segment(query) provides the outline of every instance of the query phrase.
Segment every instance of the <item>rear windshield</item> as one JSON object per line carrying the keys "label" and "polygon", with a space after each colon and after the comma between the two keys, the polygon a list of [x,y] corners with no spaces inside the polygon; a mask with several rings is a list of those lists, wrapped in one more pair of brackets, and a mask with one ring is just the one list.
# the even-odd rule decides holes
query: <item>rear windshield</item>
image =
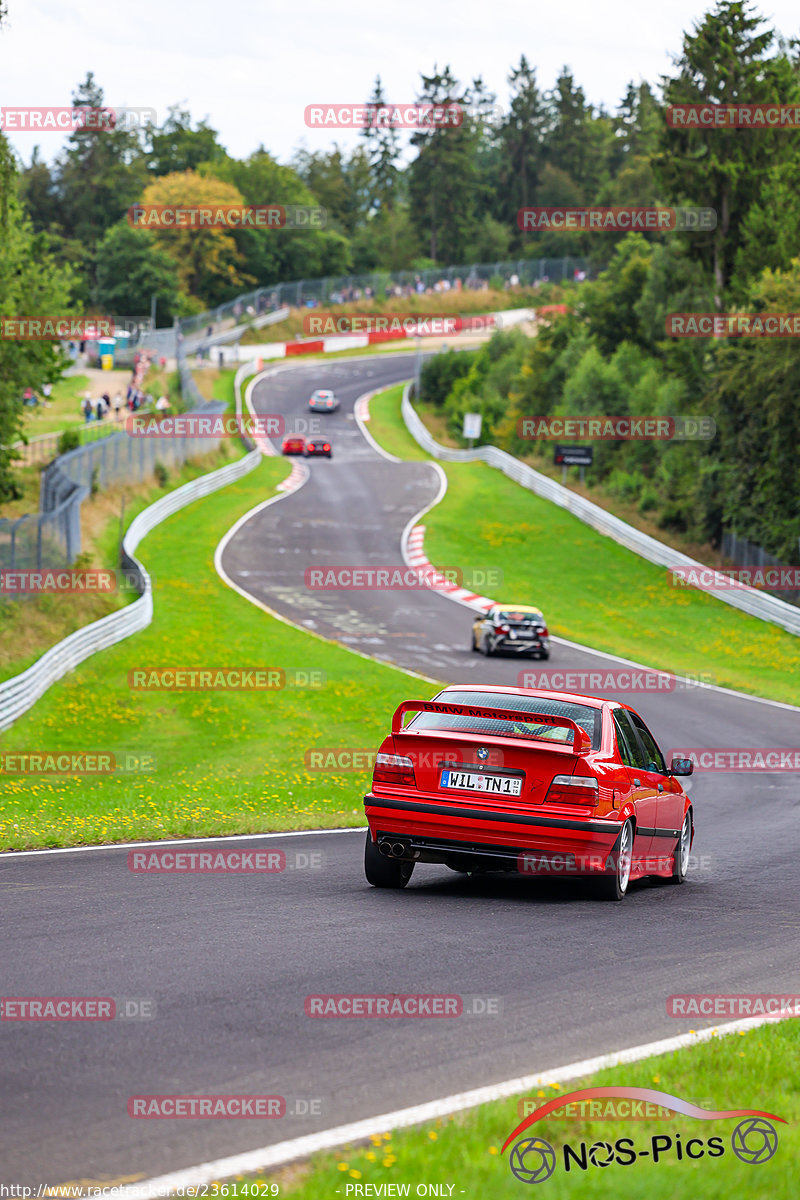
{"label": "rear windshield", "polygon": [[533,623],[538,624],[542,623],[542,614],[538,612],[524,612],[509,610],[500,612],[496,615],[498,620],[502,622],[513,623]]}
{"label": "rear windshield", "polygon": [[[565,716],[576,722],[589,736],[594,750],[599,749],[601,737],[601,709],[562,700],[469,691],[449,691],[435,698],[447,703],[483,706],[495,709],[511,709],[551,715]],[[409,723],[415,729],[436,729],[480,732],[486,734],[510,734],[561,743],[571,742],[573,735],[568,728],[509,721],[494,721],[469,716],[432,713],[420,713]]]}

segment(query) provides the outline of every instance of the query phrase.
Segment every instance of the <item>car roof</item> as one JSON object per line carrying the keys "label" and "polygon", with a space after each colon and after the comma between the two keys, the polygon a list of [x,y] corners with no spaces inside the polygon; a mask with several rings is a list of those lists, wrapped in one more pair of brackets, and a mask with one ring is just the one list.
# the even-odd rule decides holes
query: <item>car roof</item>
{"label": "car roof", "polygon": [[[473,683],[449,685],[436,695],[442,696],[449,692],[456,691],[465,691],[480,692],[508,696],[522,696],[579,703],[596,708],[600,708],[605,704],[615,704],[619,702],[600,697],[592,697],[577,693],[496,685],[477,685]],[[620,707],[629,707],[621,704]]]}
{"label": "car roof", "polygon": [[511,603],[493,603],[489,612],[495,608],[503,610],[522,612],[542,613],[541,607]]}

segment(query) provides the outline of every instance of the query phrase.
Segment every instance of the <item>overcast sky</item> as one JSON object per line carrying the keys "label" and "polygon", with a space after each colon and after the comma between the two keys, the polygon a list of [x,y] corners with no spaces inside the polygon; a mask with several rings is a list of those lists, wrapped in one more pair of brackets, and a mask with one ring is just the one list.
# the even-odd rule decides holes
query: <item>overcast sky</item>
{"label": "overcast sky", "polygon": [[[506,77],[523,52],[536,69],[540,87],[551,87],[562,65],[568,65],[591,103],[615,109],[629,80],[657,82],[681,47],[682,35],[713,5],[692,0],[676,0],[662,6],[635,0],[617,0],[612,6],[581,0],[542,4],[539,0],[456,0],[384,5],[364,0],[306,0],[281,4],[250,0],[138,0],[131,5],[99,4],[94,0],[7,0],[9,14],[0,35],[0,104],[21,107],[69,105],[73,88],[91,70],[104,90],[106,104],[154,107],[160,124],[170,104],[181,103],[196,120],[207,116],[231,154],[244,157],[261,143],[282,162],[302,143],[311,150],[356,143],[357,134],[306,129],[303,110],[310,103],[359,103],[370,95],[376,74],[381,74],[387,98],[398,104],[414,101],[420,73],[449,64],[457,78],[467,81],[480,74],[505,108],[508,97]],[[800,14],[796,0],[775,0],[762,10],[772,26],[786,37],[800,35]],[[49,161],[63,142],[62,134],[9,134],[12,145],[27,161],[36,141]]]}

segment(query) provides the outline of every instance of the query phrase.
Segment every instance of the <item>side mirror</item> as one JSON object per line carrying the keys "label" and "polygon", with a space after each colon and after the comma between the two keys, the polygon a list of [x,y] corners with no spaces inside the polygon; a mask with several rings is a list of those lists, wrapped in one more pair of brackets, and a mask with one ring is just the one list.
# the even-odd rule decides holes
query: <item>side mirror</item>
{"label": "side mirror", "polygon": [[673,776],[688,776],[692,774],[694,765],[692,760],[687,758],[673,758],[670,768],[669,774]]}

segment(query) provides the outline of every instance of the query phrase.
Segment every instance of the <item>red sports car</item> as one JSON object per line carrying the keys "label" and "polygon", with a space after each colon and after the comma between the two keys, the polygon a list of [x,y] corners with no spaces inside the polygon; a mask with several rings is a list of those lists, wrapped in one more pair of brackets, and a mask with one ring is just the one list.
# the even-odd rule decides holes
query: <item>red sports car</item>
{"label": "red sports car", "polygon": [[[488,685],[477,688],[451,685],[430,701],[405,701],[394,712],[391,734],[384,739],[376,758],[371,792],[364,799],[369,828],[365,852],[366,878],[374,887],[405,887],[417,862],[440,863],[460,872],[499,870],[539,875],[589,878],[600,898],[621,901],[631,881],[651,875],[683,883],[694,834],[693,807],[676,777],[692,774],[692,760],[675,758],[668,769],[658,745],[640,716],[625,704],[582,695]],[[404,714],[416,714],[406,726]]]}
{"label": "red sports car", "polygon": [[286,436],[282,443],[282,453],[285,455],[292,455],[294,454],[303,455],[305,450],[305,438],[302,436]]}

